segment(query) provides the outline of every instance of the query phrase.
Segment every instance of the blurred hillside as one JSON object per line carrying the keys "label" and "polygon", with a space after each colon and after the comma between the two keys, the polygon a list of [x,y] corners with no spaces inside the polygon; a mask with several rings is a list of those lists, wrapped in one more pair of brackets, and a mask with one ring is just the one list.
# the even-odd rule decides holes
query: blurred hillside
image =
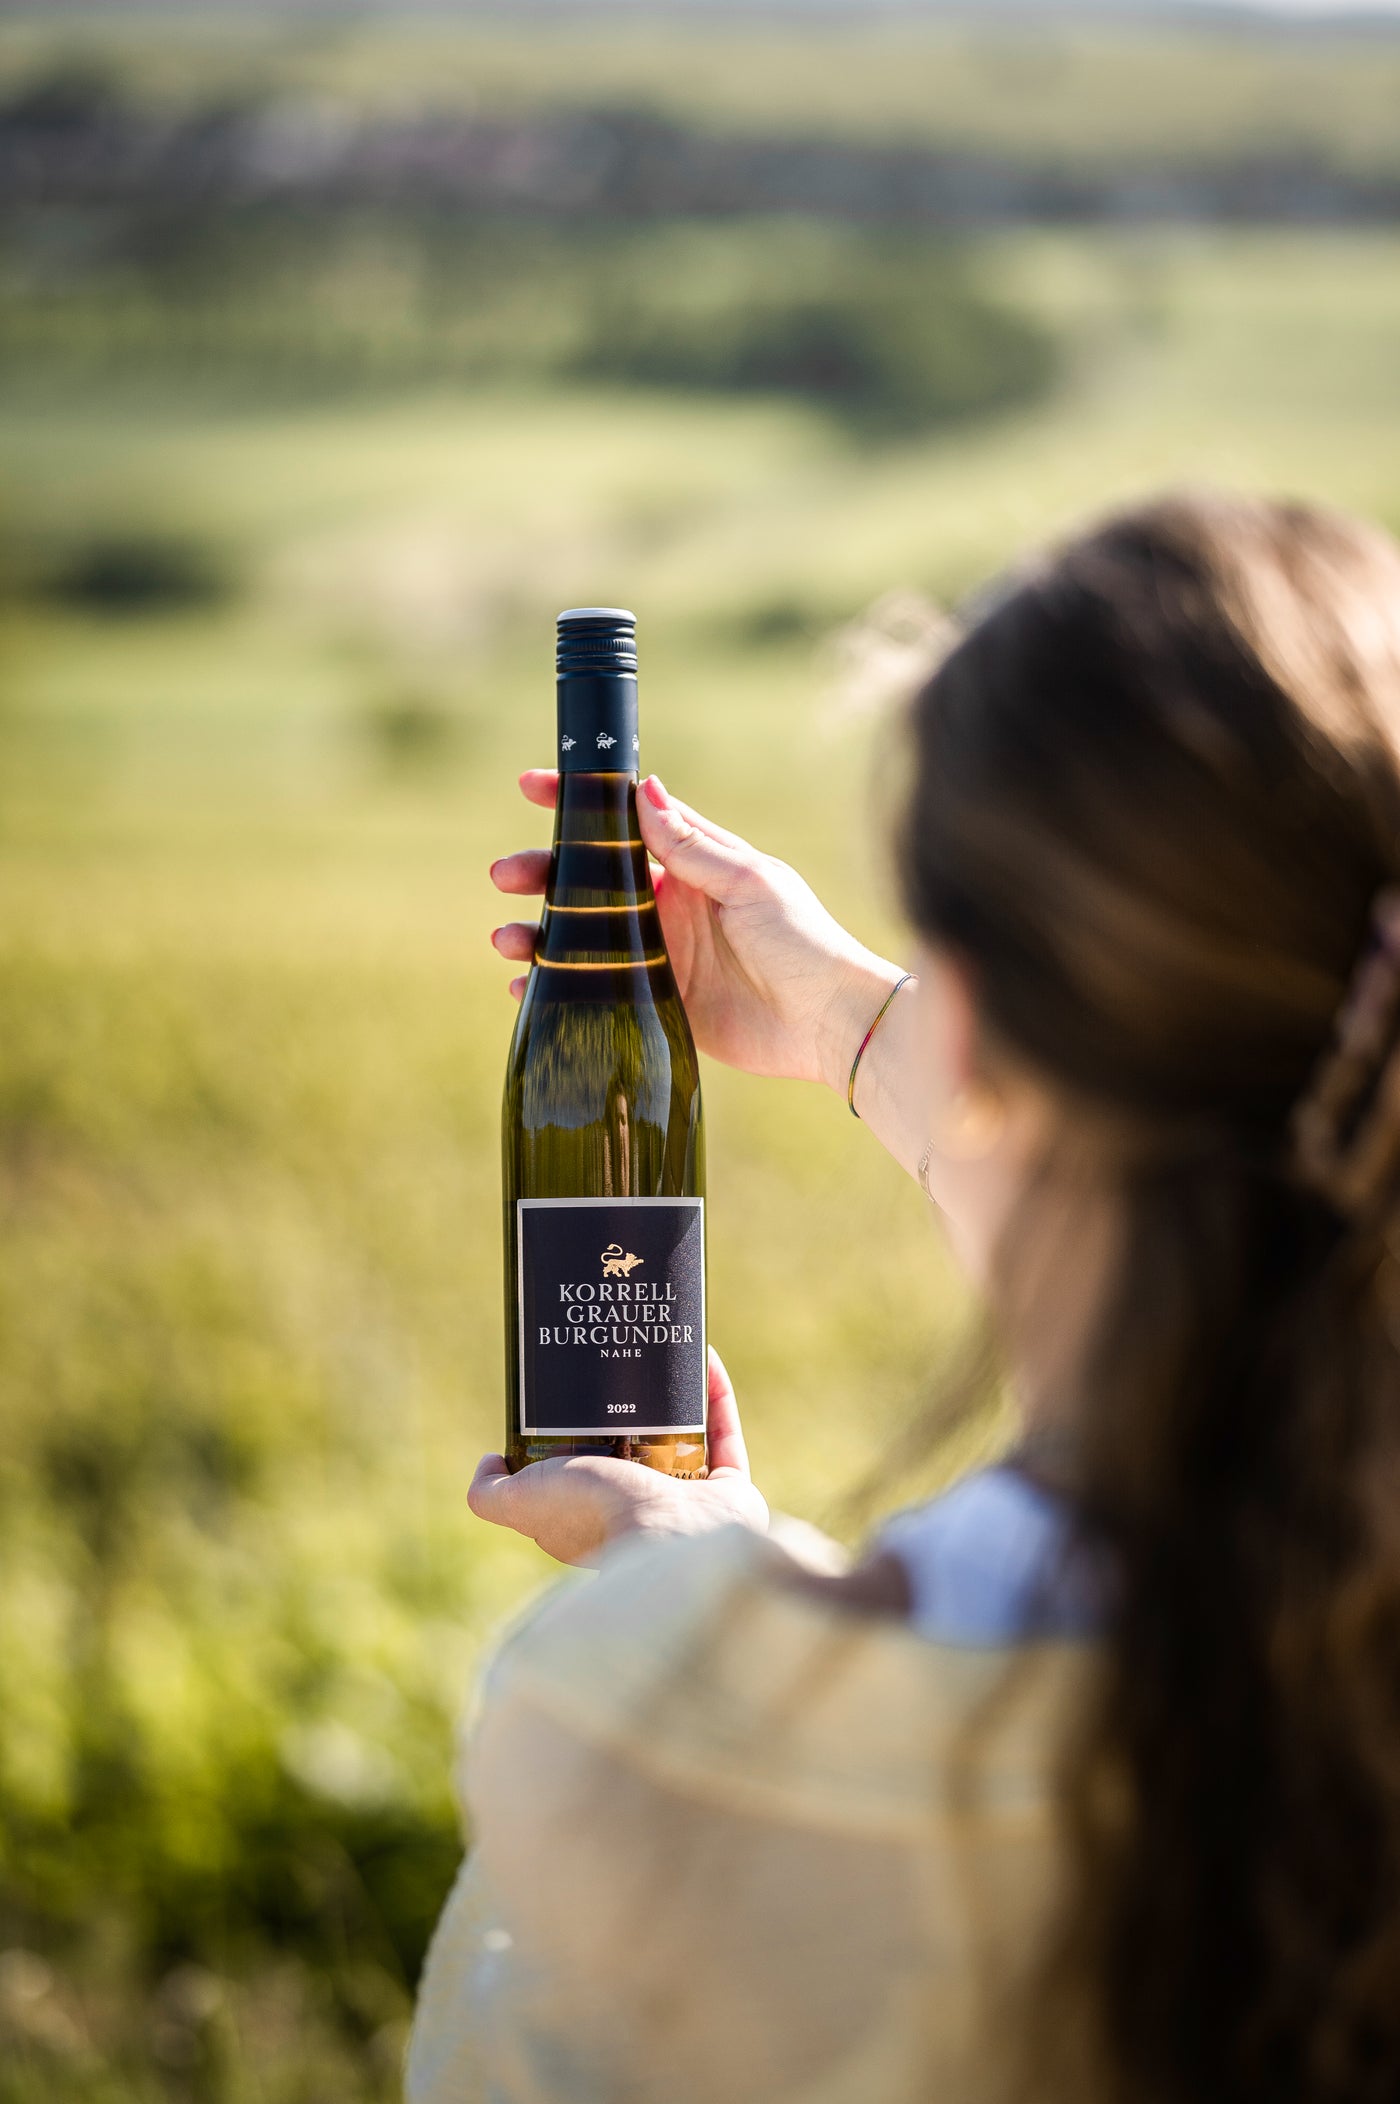
{"label": "blurred hillside", "polygon": [[[1352,174],[1394,173],[1400,18],[1337,27],[1221,16],[1203,25],[1159,15],[1119,26],[1053,7],[1036,20],[1006,20],[983,6],[952,14],[836,8],[827,22],[751,9],[601,12],[562,6],[553,19],[524,12],[321,11],[292,22],[276,10],[224,7],[153,15],[121,8],[8,11],[0,20],[0,89],[30,93],[54,74],[87,73],[133,101],[179,114],[205,102],[231,116],[269,99],[281,110],[283,156],[315,167],[317,153],[343,151],[347,131],[363,120],[412,122],[415,111],[502,119],[554,109],[631,111],[739,142],[797,136],[816,144],[919,148],[994,154],[1012,166],[1110,173],[1126,165],[1190,170],[1259,158]],[[809,210],[827,209],[819,190],[803,200]]]}
{"label": "blurred hillside", "polygon": [[[413,1977],[459,1847],[449,1789],[450,1728],[483,1640],[547,1572],[528,1546],[480,1530],[464,1511],[471,1465],[501,1434],[498,1093],[513,1012],[486,935],[500,911],[486,863],[545,827],[516,803],[511,776],[548,746],[555,610],[586,601],[636,605],[642,622],[644,759],[684,793],[795,862],[870,941],[899,950],[880,853],[890,738],[857,679],[852,632],[901,632],[910,589],[946,602],[1066,519],[1169,479],[1205,477],[1324,495],[1400,525],[1400,229],[1393,229],[1395,44],[1180,29],[992,36],[963,22],[787,32],[768,20],[514,27],[374,15],[346,24],[188,10],[156,20],[110,11],[0,21],[0,2068],[0,2104],[364,2104],[393,2097]],[[744,1403],[756,1471],[775,1503],[852,1532],[848,1497],[933,1389],[965,1311],[916,1194],[833,1101],[709,1069],[713,1326]],[[876,1506],[914,1493],[909,1471],[884,1480]]]}

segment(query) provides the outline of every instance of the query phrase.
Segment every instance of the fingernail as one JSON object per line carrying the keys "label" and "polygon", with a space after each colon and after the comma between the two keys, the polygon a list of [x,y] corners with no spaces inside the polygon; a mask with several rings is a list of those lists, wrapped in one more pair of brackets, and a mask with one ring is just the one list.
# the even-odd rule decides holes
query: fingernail
{"label": "fingernail", "polygon": [[668,795],[658,776],[651,775],[643,785],[648,799],[657,810],[664,812],[670,809],[670,801]]}
{"label": "fingernail", "polygon": [[500,866],[502,858],[498,858],[490,864],[488,874],[494,879],[497,870]]}
{"label": "fingernail", "polygon": [[493,945],[497,944],[498,939],[503,931],[501,927],[497,927],[491,931],[490,940]]}

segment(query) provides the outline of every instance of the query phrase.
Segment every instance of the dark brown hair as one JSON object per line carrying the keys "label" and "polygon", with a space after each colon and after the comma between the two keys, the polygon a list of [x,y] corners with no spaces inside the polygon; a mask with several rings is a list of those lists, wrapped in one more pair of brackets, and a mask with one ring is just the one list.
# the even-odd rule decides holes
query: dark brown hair
{"label": "dark brown hair", "polygon": [[[1115,1218],[1110,1281],[1075,1369],[1076,1493],[1081,1519],[1113,1571],[1100,1698],[1065,1768],[1074,1888],[1045,1982],[1089,1981],[1101,2094],[1135,2104],[1391,2104],[1400,2096],[1400,1263],[1394,1174],[1357,1186],[1316,1173],[1365,1133],[1373,1160],[1393,1165],[1400,1138],[1392,1072],[1398,1004],[1371,1001],[1361,1043],[1336,1036],[1384,887],[1400,883],[1400,550],[1379,531],[1315,508],[1181,495],[1118,516],[1004,586],[916,699],[916,768],[900,861],[915,926],[967,962],[990,1043],[1049,1082],[1075,1112]],[[1034,1192],[993,1297],[1014,1313],[1012,1348],[1032,1353],[1053,1315],[1012,1275],[1034,1238]],[[1309,1166],[1297,1137],[1319,1099],[1344,1121]],[[1387,1118],[1397,1146],[1374,1144]]]}

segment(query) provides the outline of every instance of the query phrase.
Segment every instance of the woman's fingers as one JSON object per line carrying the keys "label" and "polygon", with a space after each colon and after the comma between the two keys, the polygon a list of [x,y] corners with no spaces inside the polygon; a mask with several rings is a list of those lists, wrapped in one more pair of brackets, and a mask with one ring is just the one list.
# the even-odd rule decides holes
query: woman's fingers
{"label": "woman's fingers", "polygon": [[[668,793],[657,777],[651,776],[641,786],[638,803],[642,834],[652,858],[662,867],[670,867],[689,884],[721,902],[732,891],[735,879],[748,871],[758,857],[750,844]],[[546,850],[523,850],[501,858],[491,865],[491,877],[498,889],[513,895],[537,895],[545,890],[550,858]],[[558,774],[556,770],[528,769],[518,779],[527,802],[553,810],[557,795]]]}
{"label": "woman's fingers", "polygon": [[526,850],[507,855],[492,863],[490,870],[491,880],[497,889],[508,894],[522,896],[542,895],[546,887],[550,858],[547,850]]}
{"label": "woman's fingers", "polygon": [[709,1353],[707,1438],[710,1473],[718,1469],[735,1469],[747,1478],[750,1472],[748,1459],[732,1383],[717,1352],[711,1347]]}
{"label": "woman's fingers", "polygon": [[[538,925],[534,923],[515,922],[506,924],[492,931],[491,941],[498,954],[509,961],[532,963],[539,932]],[[509,993],[518,1002],[522,999],[527,983],[526,976],[518,976],[510,982]]]}
{"label": "woman's fingers", "polygon": [[512,1474],[500,1454],[487,1454],[481,1458],[467,1493],[468,1506],[475,1516],[534,1538],[547,1517],[550,1499],[557,1487],[555,1479],[561,1463],[546,1461]]}
{"label": "woman's fingers", "polygon": [[508,1469],[504,1457],[498,1454],[486,1454],[479,1462],[467,1493],[468,1508],[479,1518],[508,1526],[514,1524],[510,1516],[512,1487],[515,1481]]}
{"label": "woman's fingers", "polygon": [[682,800],[670,796],[665,791],[674,809],[701,833],[718,844],[740,851],[752,859],[756,852],[750,843],[738,835],[722,827]]}
{"label": "woman's fingers", "polygon": [[532,962],[539,933],[538,925],[533,923],[513,922],[497,928],[491,934],[492,945],[502,957],[515,962]]}
{"label": "woman's fingers", "polygon": [[670,874],[722,905],[734,899],[748,878],[756,858],[753,850],[715,838],[685,815],[681,807],[673,801],[654,775],[644,782],[638,797],[638,812],[641,835],[650,854]]}
{"label": "woman's fingers", "polygon": [[[545,893],[550,863],[550,851],[532,849],[514,852],[498,859],[490,865],[491,880],[498,890],[512,896],[537,896]],[[558,777],[554,770],[530,769],[519,777],[521,791],[530,803],[552,809],[555,803]],[[507,946],[517,940],[514,925],[494,932],[492,940],[503,956],[526,960],[533,955],[533,939],[529,948]]]}
{"label": "woman's fingers", "polygon": [[511,1476],[501,1455],[489,1454],[480,1462],[468,1491],[468,1506],[477,1517],[524,1534],[561,1563],[591,1563],[613,1534],[627,1529],[638,1510],[671,1486],[636,1464],[602,1456],[551,1457],[532,1464]]}
{"label": "woman's fingers", "polygon": [[[557,1495],[559,1462],[544,1461],[512,1475],[500,1454],[486,1454],[479,1463],[467,1493],[468,1506],[476,1517],[536,1539],[549,1528],[551,1503]],[[585,1514],[580,1532],[586,1541],[598,1531],[590,1515]],[[580,1502],[586,1502],[587,1486],[580,1486]]]}
{"label": "woman's fingers", "polygon": [[[552,811],[556,807],[559,777],[558,770],[534,768],[523,771],[518,779],[522,795],[532,805]],[[696,829],[720,844],[751,852],[748,842],[722,827],[679,799],[670,798],[671,805]]]}

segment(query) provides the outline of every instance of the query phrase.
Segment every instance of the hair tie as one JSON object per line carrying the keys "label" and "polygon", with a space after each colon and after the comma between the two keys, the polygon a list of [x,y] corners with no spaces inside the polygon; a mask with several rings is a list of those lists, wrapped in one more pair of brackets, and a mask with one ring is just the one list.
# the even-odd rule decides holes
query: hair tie
{"label": "hair tie", "polygon": [[1394,1195],[1400,1173],[1400,888],[1388,885],[1378,892],[1372,905],[1367,938],[1338,1012],[1331,1042],[1306,1087],[1290,1120],[1295,1162],[1300,1177],[1349,1219],[1379,1213]]}

